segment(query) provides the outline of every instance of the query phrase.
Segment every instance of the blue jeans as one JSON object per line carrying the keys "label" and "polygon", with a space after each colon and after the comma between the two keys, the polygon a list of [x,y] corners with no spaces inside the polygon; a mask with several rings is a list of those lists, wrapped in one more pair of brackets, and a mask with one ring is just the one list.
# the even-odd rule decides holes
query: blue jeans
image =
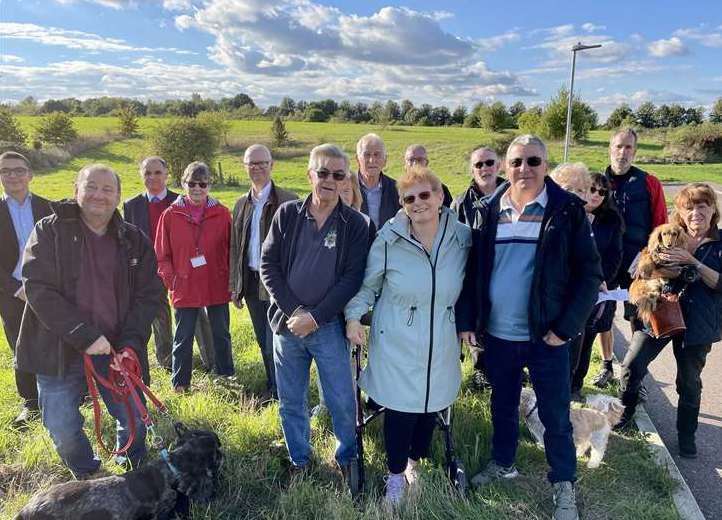
{"label": "blue jeans", "polygon": [[539,417],[545,428],[544,439],[547,462],[551,469],[547,476],[551,482],[576,481],[576,457],[572,427],[569,417],[570,393],[569,343],[556,347],[549,346],[542,342],[513,342],[487,335],[484,340],[487,369],[492,388],[491,405],[493,429],[492,446],[492,457],[498,465],[508,466],[514,463],[519,435],[519,407],[523,366],[527,366],[537,398]]}
{"label": "blue jeans", "polygon": [[[192,367],[193,344],[196,325],[199,308],[175,308],[176,327],[173,344],[172,357],[172,376],[171,380],[174,387],[188,387],[191,381]],[[229,330],[230,324],[230,316],[228,304],[222,304],[206,307],[213,337],[213,346],[215,355],[214,364],[214,372],[219,375],[228,376],[235,374],[231,348],[231,339]]]}
{"label": "blue jeans", "polygon": [[308,392],[311,361],[315,361],[337,441],[335,457],[340,466],[347,464],[356,457],[355,415],[356,407],[350,363],[350,358],[342,325],[338,319],[323,325],[315,332],[302,339],[287,331],[274,335],[274,359],[282,425],[284,436],[292,463],[297,466],[306,466],[310,461],[311,454],[310,439],[310,422],[308,410]]}
{"label": "blue jeans", "polygon": [[[63,377],[37,375],[37,383],[43,424],[49,432],[59,455],[76,477],[86,476],[98,470],[101,463],[100,459],[94,454],[89,441],[83,430],[84,419],[79,410],[86,387],[82,357],[71,362]],[[108,411],[116,420],[116,449],[125,445],[129,437],[129,419],[124,405],[114,400],[110,392],[101,385],[98,385],[100,395]],[[135,468],[147,454],[145,444],[146,430],[135,407],[131,404],[135,413],[136,437],[126,456]],[[102,377],[107,377],[110,355],[91,356],[96,370]]]}

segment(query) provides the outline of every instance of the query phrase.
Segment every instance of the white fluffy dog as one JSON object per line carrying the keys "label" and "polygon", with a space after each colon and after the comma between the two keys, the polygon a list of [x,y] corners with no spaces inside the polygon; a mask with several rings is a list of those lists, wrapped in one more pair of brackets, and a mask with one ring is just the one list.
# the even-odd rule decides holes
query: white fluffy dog
{"label": "white fluffy dog", "polygon": [[[586,397],[586,408],[570,408],[570,418],[573,428],[573,434],[577,457],[584,455],[591,450],[587,468],[596,468],[600,465],[605,453],[609,435],[614,425],[618,423],[624,410],[624,406],[618,398],[602,394],[596,394]],[[532,388],[522,388],[520,404],[520,414],[532,434],[540,447],[544,447],[544,433],[545,429],[538,415],[536,394]]]}

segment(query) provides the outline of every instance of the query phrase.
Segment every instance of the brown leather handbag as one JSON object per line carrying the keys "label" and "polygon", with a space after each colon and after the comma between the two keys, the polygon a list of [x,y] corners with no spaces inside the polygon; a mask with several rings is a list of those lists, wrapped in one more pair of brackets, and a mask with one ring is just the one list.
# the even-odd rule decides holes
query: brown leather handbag
{"label": "brown leather handbag", "polygon": [[663,293],[657,302],[657,306],[650,319],[650,326],[652,333],[655,338],[661,338],[670,337],[681,333],[686,330],[686,326],[679,301],[679,295],[672,293]]}

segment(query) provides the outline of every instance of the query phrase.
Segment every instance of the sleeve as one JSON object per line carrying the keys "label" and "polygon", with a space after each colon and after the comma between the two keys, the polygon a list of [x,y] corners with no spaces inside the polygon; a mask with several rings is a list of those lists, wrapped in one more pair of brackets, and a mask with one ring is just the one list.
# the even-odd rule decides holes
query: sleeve
{"label": "sleeve", "polygon": [[[14,278],[10,272],[3,270],[0,273],[0,293],[4,293],[8,297],[13,297],[22,286],[22,283]],[[22,254],[21,250],[18,254]]]}
{"label": "sleeve", "polygon": [[667,214],[667,210],[663,187],[661,183],[656,176],[649,174],[646,177],[646,181],[647,187],[650,197],[652,216],[652,228],[667,223],[668,219]]}
{"label": "sleeve", "polygon": [[49,222],[42,221],[36,225],[29,238],[24,252],[22,274],[28,306],[44,326],[78,351],[83,352],[102,335],[99,329],[86,322],[84,315],[77,307],[64,296],[58,282],[56,240],[56,236]]}
{"label": "sleeve", "polygon": [[366,264],[364,278],[360,289],[353,298],[349,301],[344,310],[346,320],[360,320],[363,315],[367,313],[374,304],[383,284],[385,260],[387,253],[386,240],[377,235],[371,246]]}
{"label": "sleeve", "polygon": [[346,238],[349,249],[347,254],[345,266],[340,278],[320,304],[309,311],[318,325],[328,322],[338,314],[342,313],[349,300],[357,293],[363,282],[368,253],[368,227],[362,217],[358,215],[356,221],[348,223],[349,233]]}
{"label": "sleeve", "polygon": [[236,292],[238,277],[240,276],[239,269],[239,261],[241,240],[242,226],[238,221],[242,212],[242,206],[240,198],[234,207],[231,224],[230,235],[229,258],[229,291]]}
{"label": "sleeve", "polygon": [[602,257],[602,265],[603,275],[606,282],[609,283],[615,280],[622,263],[623,257],[623,240],[622,225],[620,220],[612,231],[612,237],[607,251],[605,251]]}
{"label": "sleeve", "polygon": [[174,272],[171,243],[170,238],[170,226],[171,214],[169,210],[165,210],[161,215],[156,233],[154,247],[157,260],[157,266],[158,274],[168,290],[172,290],[173,286]]}
{"label": "sleeve", "polygon": [[457,332],[473,332],[476,328],[477,306],[478,299],[477,290],[477,261],[480,245],[480,231],[471,229],[472,245],[467,259],[464,279],[460,295],[455,306],[455,311],[457,328]]}
{"label": "sleeve", "polygon": [[273,218],[268,234],[263,243],[262,248],[260,268],[260,278],[266,289],[283,313],[288,317],[302,304],[289,287],[282,269],[282,260],[281,255],[282,243],[285,238],[284,227],[284,217],[289,208],[295,208],[293,204],[288,204],[278,209]]}
{"label": "sleeve", "polygon": [[582,331],[587,320],[597,299],[599,288],[603,278],[599,256],[589,222],[581,206],[573,218],[571,242],[569,262],[571,273],[571,278],[568,285],[568,300],[560,317],[552,324],[551,329],[559,338],[566,340],[572,339]]}

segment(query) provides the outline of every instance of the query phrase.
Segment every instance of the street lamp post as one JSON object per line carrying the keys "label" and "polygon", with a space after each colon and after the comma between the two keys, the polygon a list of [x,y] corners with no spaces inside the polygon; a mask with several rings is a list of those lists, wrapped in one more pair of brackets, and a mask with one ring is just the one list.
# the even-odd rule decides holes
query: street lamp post
{"label": "street lamp post", "polygon": [[566,130],[564,152],[564,162],[566,162],[568,157],[568,153],[571,131],[571,118],[572,114],[573,92],[576,56],[576,52],[579,51],[589,49],[598,48],[602,46],[601,44],[589,45],[583,45],[580,41],[577,44],[573,46],[571,50],[572,54],[572,59],[570,79],[570,84],[568,96],[568,101],[566,125]]}

